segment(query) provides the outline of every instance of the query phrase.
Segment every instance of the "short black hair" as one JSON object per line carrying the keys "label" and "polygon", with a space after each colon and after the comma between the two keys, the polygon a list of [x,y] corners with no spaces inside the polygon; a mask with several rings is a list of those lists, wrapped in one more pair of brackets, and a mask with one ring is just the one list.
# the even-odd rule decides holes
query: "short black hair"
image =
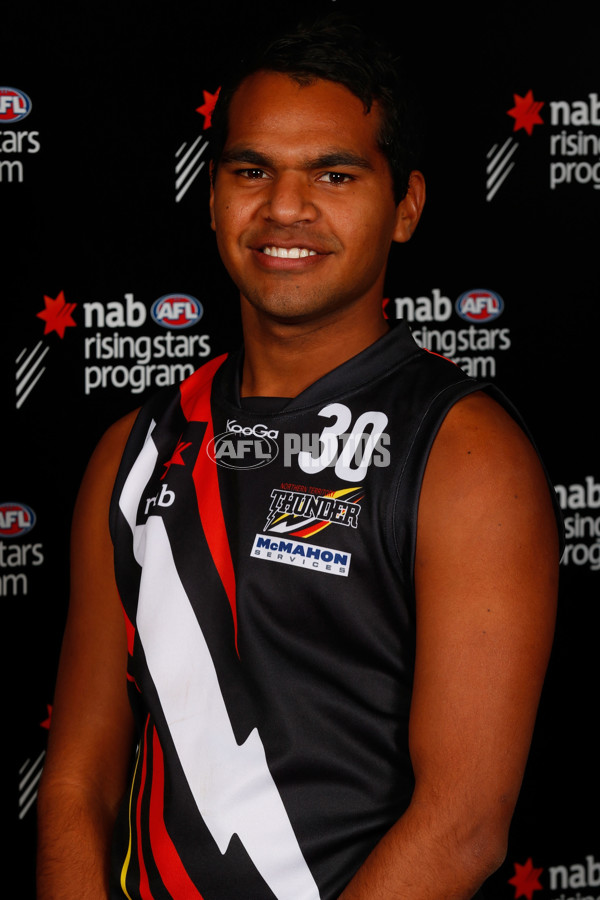
{"label": "short black hair", "polygon": [[383,42],[364,29],[358,22],[344,15],[329,15],[307,23],[300,23],[288,31],[268,41],[230,73],[227,82],[222,85],[212,118],[210,153],[216,170],[227,139],[229,107],[235,92],[246,78],[259,71],[270,71],[286,74],[301,85],[309,85],[317,79],[328,80],[342,85],[362,101],[366,113],[377,103],[381,114],[378,145],[390,165],[396,203],[400,202],[407,192],[410,172],[418,166],[418,131],[413,100],[407,81],[401,74],[401,62]]}

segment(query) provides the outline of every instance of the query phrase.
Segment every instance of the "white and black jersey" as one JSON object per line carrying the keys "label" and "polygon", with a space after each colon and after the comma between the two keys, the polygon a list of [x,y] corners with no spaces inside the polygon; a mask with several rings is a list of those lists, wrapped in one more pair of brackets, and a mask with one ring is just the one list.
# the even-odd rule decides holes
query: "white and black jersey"
{"label": "white and black jersey", "polygon": [[114,492],[111,514],[117,580],[128,627],[130,693],[139,735],[130,788],[119,817],[113,846],[111,897],[223,900],[335,900],[377,842],[408,806],[414,783],[407,742],[415,643],[413,569],[419,492],[430,448],[446,413],[459,399],[476,390],[495,390],[468,377],[456,365],[419,348],[402,322],[387,335],[292,399],[239,399],[241,355],[229,355],[208,362],[182,384],[159,393],[141,411],[128,442]]}

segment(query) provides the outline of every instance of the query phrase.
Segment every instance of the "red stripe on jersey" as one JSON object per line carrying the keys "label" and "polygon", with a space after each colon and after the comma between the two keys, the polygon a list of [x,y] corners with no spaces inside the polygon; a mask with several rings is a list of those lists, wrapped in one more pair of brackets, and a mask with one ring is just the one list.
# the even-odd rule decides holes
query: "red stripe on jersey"
{"label": "red stripe on jersey", "polygon": [[202,896],[194,885],[186,871],[166,828],[164,820],[164,763],[162,750],[155,728],[153,738],[153,774],[149,815],[150,841],[155,862],[164,886],[172,897],[190,900],[202,900]]}
{"label": "red stripe on jersey", "polygon": [[433,356],[436,356],[455,365],[457,365],[454,361],[443,355],[435,352],[426,348],[423,348],[427,351],[426,352]]}
{"label": "red stripe on jersey", "polygon": [[197,372],[198,378],[192,376],[181,384],[181,408],[188,421],[200,421],[206,423],[206,430],[193,472],[199,512],[204,533],[213,559],[229,601],[233,618],[236,650],[237,652],[237,622],[235,574],[225,524],[221,502],[216,464],[206,452],[207,444],[215,437],[210,403],[212,382],[214,375],[227,356],[223,355],[206,364]]}
{"label": "red stripe on jersey", "polygon": [[133,650],[135,635],[135,628],[128,616],[122,604],[121,605],[125,621],[126,634],[127,638],[127,645],[128,653],[131,657],[133,654]]}
{"label": "red stripe on jersey", "polygon": [[134,676],[129,673],[127,673],[126,677],[128,682],[130,682],[136,689],[140,694],[142,693],[136,680]]}
{"label": "red stripe on jersey", "polygon": [[215,373],[225,360],[227,353],[206,363],[191,376],[183,381],[180,386],[181,404],[182,411],[188,421],[208,421],[205,417],[206,403],[206,394],[210,400],[210,391]]}
{"label": "red stripe on jersey", "polygon": [[140,873],[140,878],[139,893],[142,900],[153,900],[153,896],[150,888],[148,876],[143,856],[141,818],[141,809],[142,799],[146,781],[147,771],[147,760],[148,748],[147,737],[149,716],[146,721],[141,752],[142,754],[142,767],[136,807],[136,821],[137,843],[138,862]]}
{"label": "red stripe on jersey", "polygon": [[[130,658],[133,656],[134,643],[136,630],[128,616],[122,603],[121,606],[125,622],[126,633],[128,654]],[[127,680],[135,686],[137,690],[141,693],[134,676],[127,671],[126,676]]]}

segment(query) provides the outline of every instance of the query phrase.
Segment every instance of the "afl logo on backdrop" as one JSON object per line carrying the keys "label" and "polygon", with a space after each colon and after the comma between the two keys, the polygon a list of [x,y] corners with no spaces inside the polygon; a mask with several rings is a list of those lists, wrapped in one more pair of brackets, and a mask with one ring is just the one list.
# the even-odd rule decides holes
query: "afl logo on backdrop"
{"label": "afl logo on backdrop", "polygon": [[32,509],[24,504],[16,502],[4,502],[0,504],[0,537],[7,538],[19,537],[30,531],[34,526],[36,519],[35,514]]}
{"label": "afl logo on backdrop", "polygon": [[151,315],[155,322],[168,329],[184,329],[196,324],[201,318],[203,314],[202,304],[194,297],[184,294],[163,295],[152,306]]}
{"label": "afl logo on backdrop", "polygon": [[26,117],[31,110],[31,100],[24,92],[8,87],[0,87],[0,122],[7,122],[14,123]]}
{"label": "afl logo on backdrop", "polygon": [[456,302],[456,310],[458,315],[466,321],[482,324],[489,322],[499,317],[503,311],[504,307],[504,303],[500,295],[492,291],[484,290],[471,290],[462,294]]}

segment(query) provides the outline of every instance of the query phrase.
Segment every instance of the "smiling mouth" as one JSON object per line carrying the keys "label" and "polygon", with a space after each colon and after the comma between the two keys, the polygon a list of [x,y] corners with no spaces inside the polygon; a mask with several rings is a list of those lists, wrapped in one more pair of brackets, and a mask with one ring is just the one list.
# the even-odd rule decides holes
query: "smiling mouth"
{"label": "smiling mouth", "polygon": [[305,258],[311,256],[318,256],[317,252],[303,247],[295,247],[287,248],[275,246],[266,246],[262,248],[262,253],[268,256],[286,259],[294,259]]}

